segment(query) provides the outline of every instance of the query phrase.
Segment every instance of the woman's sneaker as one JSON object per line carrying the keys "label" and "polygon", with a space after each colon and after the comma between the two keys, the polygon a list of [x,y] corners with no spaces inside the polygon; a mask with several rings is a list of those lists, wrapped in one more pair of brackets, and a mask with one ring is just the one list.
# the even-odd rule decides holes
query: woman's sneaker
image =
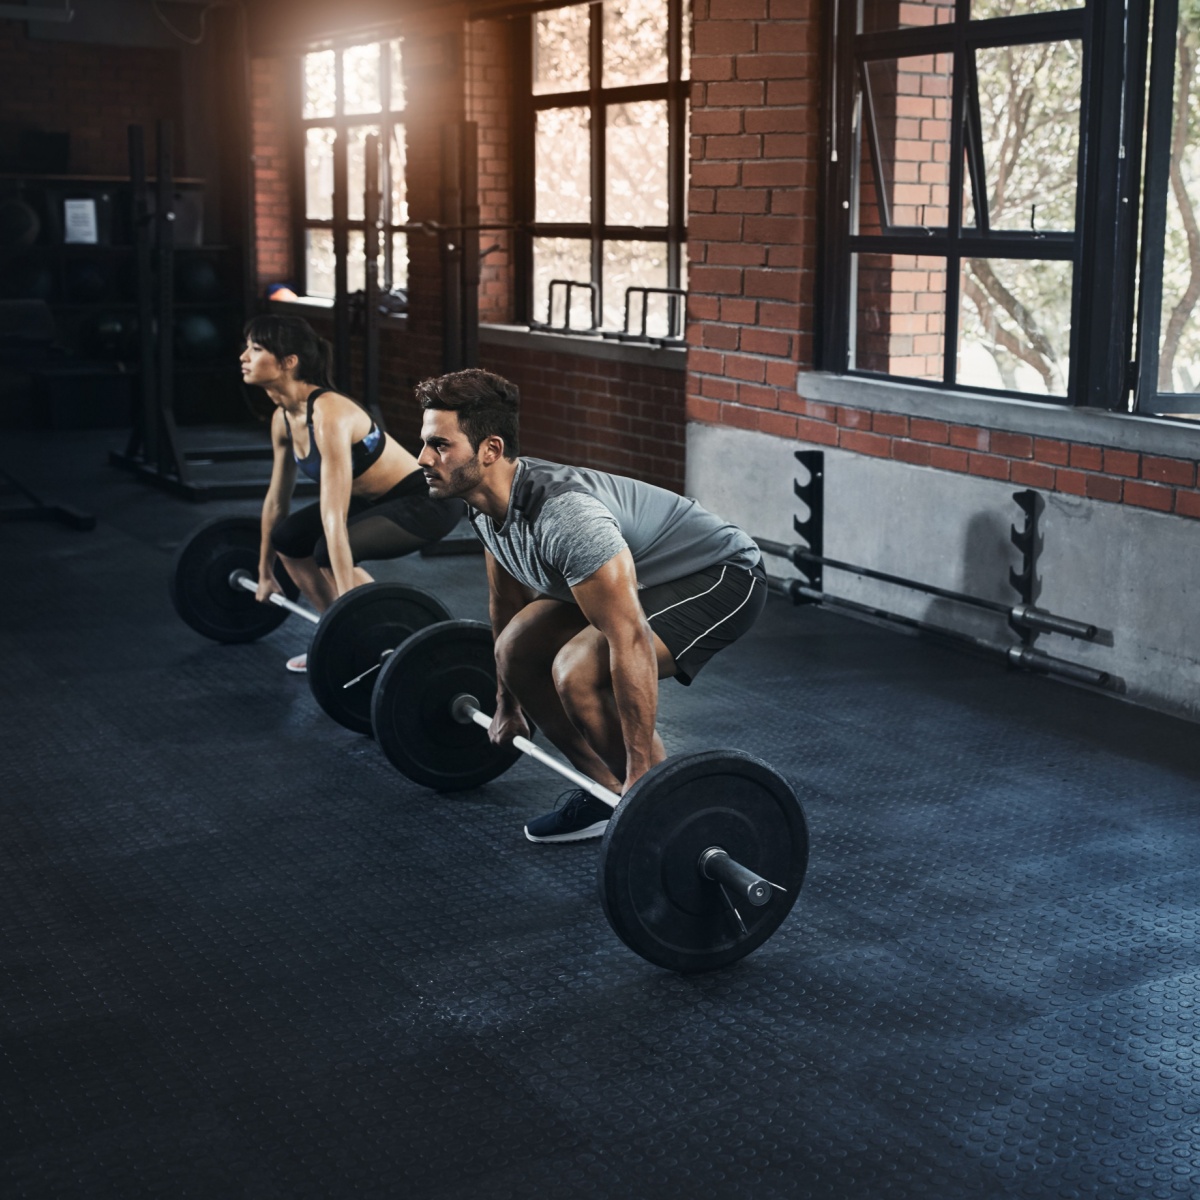
{"label": "woman's sneaker", "polygon": [[307,653],[292,657],[286,661],[286,670],[293,673],[306,673],[307,667]]}
{"label": "woman's sneaker", "polygon": [[566,842],[589,839],[603,835],[613,811],[608,804],[581,789],[575,789],[560,795],[560,805],[552,812],[539,817],[526,824],[524,831],[527,839],[533,842]]}

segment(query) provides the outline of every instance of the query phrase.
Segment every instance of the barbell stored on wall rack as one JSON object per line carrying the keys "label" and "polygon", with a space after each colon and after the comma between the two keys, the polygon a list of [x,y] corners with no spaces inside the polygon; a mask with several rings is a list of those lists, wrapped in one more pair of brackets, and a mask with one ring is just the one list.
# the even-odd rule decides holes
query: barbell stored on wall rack
{"label": "barbell stored on wall rack", "polygon": [[1099,687],[1110,687],[1113,681],[1110,673],[1055,657],[1023,645],[1002,646],[972,635],[900,614],[858,601],[817,590],[796,579],[787,580],[768,576],[767,585],[771,592],[789,599],[795,604],[810,603],[823,604],[856,612],[928,634],[941,639],[970,647],[1024,669],[1071,679]]}
{"label": "barbell stored on wall rack", "polygon": [[491,627],[476,621],[450,621],[421,629],[388,657],[373,692],[372,713],[377,740],[391,762],[412,780],[445,792],[474,787],[501,774],[525,754],[614,808],[601,845],[598,878],[602,907],[612,928],[627,946],[654,964],[684,973],[711,970],[737,961],[765,942],[786,918],[799,892],[807,866],[808,834],[803,808],[791,785],[763,761],[739,751],[712,750],[673,756],[651,768],[620,797],[522,737],[503,747],[491,742],[486,730],[491,721],[475,697],[496,694]]}
{"label": "barbell stored on wall rack", "polygon": [[842,561],[814,552],[802,546],[781,543],[759,538],[754,540],[764,552],[788,559],[802,571],[805,563],[817,564],[893,584],[945,599],[1004,615],[1013,625],[1036,632],[1055,633],[1082,640],[1094,640],[1098,632],[1096,625],[1065,618],[1030,605],[1009,605],[855,564]]}
{"label": "barbell stored on wall rack", "polygon": [[202,526],[179,550],[170,579],[170,594],[178,614],[198,633],[222,643],[244,643],[269,634],[291,613],[316,626],[308,653],[307,677],[312,694],[321,708],[338,723],[358,733],[371,733],[371,674],[379,669],[383,656],[416,630],[450,618],[450,613],[436,598],[416,588],[393,582],[376,582],[351,589],[319,616],[296,602],[298,588],[278,563],[275,577],[285,592],[269,594],[266,604],[256,600],[261,524],[256,517],[225,517]]}

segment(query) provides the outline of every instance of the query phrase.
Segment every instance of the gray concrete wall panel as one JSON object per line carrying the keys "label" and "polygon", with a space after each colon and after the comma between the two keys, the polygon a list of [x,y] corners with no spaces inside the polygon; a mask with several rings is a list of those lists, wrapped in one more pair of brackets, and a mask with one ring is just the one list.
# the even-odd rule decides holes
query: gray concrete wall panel
{"label": "gray concrete wall panel", "polygon": [[[1038,564],[1037,605],[1058,615],[1095,624],[1103,631],[1094,644],[1045,633],[1034,644],[1045,653],[1113,674],[1119,691],[1139,704],[1200,720],[1200,629],[1192,618],[1200,592],[1200,567],[1195,524],[1148,510],[1041,492],[1045,504],[1040,523],[1044,541]],[[1007,574],[1021,559],[1008,534],[1024,519],[1013,498],[1015,485],[826,448],[825,555],[1008,604],[1020,602]],[[694,423],[688,426],[687,491],[706,506],[758,536],[793,544],[792,515],[803,511],[791,485],[802,470],[792,455],[796,449],[824,449],[755,432]],[[839,571],[826,571],[826,591],[1005,645],[1019,641],[1001,616]],[[768,557],[770,573],[790,577],[796,573],[785,559]]]}

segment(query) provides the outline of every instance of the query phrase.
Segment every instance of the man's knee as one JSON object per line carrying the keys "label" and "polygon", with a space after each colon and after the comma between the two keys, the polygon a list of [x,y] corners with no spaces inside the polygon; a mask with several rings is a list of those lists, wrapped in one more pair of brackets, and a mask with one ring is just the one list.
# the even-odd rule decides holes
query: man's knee
{"label": "man's knee", "polygon": [[537,672],[536,663],[539,657],[536,630],[531,630],[519,616],[508,623],[495,642],[494,650],[497,673],[502,680],[514,687],[532,678]]}
{"label": "man's knee", "polygon": [[594,705],[600,690],[608,682],[607,656],[601,657],[593,638],[577,637],[560,649],[552,662],[551,677],[563,707],[570,713],[579,713]]}

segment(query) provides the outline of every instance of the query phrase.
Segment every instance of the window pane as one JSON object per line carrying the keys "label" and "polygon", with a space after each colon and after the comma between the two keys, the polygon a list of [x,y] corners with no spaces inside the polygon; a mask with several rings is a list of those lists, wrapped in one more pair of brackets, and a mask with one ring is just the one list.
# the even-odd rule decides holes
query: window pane
{"label": "window pane", "polygon": [[1176,65],[1171,159],[1164,242],[1158,389],[1165,393],[1200,393],[1200,319],[1196,311],[1200,296],[1200,240],[1196,237],[1200,215],[1200,91],[1197,87],[1199,33],[1185,6],[1181,6]]}
{"label": "window pane", "polygon": [[606,225],[666,225],[668,219],[668,137],[667,105],[665,101],[648,101],[608,106],[606,154],[607,176]]}
{"label": "window pane", "polygon": [[336,110],[336,76],[335,51],[329,50],[306,54],[303,59],[304,89],[303,115],[306,119],[333,116]]}
{"label": "window pane", "polygon": [[1079,42],[1072,41],[979,49],[976,56],[986,195],[977,199],[986,204],[992,230],[1074,230],[1079,142],[1080,100],[1082,89],[1082,49]]}
{"label": "window pane", "polygon": [[390,107],[392,111],[399,111],[405,108],[406,98],[403,68],[403,39],[395,39],[389,42],[390,66]]}
{"label": "window pane", "polygon": [[855,369],[930,381],[944,380],[945,295],[947,274],[946,260],[933,256],[855,254],[856,308],[851,363]]}
{"label": "window pane", "polygon": [[543,110],[537,113],[535,142],[536,220],[540,222],[589,222],[591,206],[589,126],[589,112],[583,108]]}
{"label": "window pane", "polygon": [[[533,244],[534,279],[533,296],[533,318],[538,321],[547,321],[547,307],[551,280],[570,280],[586,282],[591,280],[591,249],[589,241],[581,239],[547,238],[534,238]],[[574,288],[572,292],[570,327],[577,329],[587,329],[592,327],[590,294],[586,288]],[[547,323],[559,326],[563,325],[566,289],[560,286],[554,289],[554,305]]]}
{"label": "window pane", "polygon": [[311,229],[306,232],[306,288],[308,296],[333,297],[335,292],[334,283],[334,252],[332,231],[325,229]]}
{"label": "window pane", "polygon": [[963,262],[957,357],[958,383],[1040,395],[1066,395],[1069,366],[1072,265],[1068,262],[977,259]]}
{"label": "window pane", "polygon": [[536,14],[534,26],[533,94],[546,94],[587,89],[589,82],[588,53],[590,5],[583,4]]}
{"label": "window pane", "polygon": [[334,129],[314,127],[307,129],[305,155],[305,208],[307,220],[330,220],[333,215],[333,147],[336,135]]}
{"label": "window pane", "polygon": [[954,19],[955,0],[862,0],[860,14],[860,32],[878,32],[904,28],[921,27],[951,23]]}
{"label": "window pane", "polygon": [[603,7],[603,64],[602,81],[604,87],[626,86],[666,81],[668,75],[667,52],[668,14],[666,0],[607,0]]}
{"label": "window pane", "polygon": [[380,86],[380,56],[381,46],[377,43],[347,48],[343,53],[344,112],[348,114],[374,113],[381,111]]}
{"label": "window pane", "polygon": [[362,220],[365,214],[364,203],[366,175],[366,137],[371,134],[379,135],[378,126],[353,126],[348,131],[347,163],[348,211],[348,220]]}
{"label": "window pane", "polygon": [[392,289],[408,289],[408,239],[406,234],[395,232],[392,236]]}
{"label": "window pane", "polygon": [[394,224],[403,224],[409,221],[406,186],[406,128],[402,125],[393,125],[390,149],[390,176],[391,212],[390,221]]}
{"label": "window pane", "polygon": [[[945,228],[948,222],[948,191],[951,118],[952,57],[948,53],[871,61],[866,64],[867,92],[864,103],[860,173],[858,233],[877,230],[885,213],[893,226]],[[876,179],[873,151],[878,150],[880,179]]]}
{"label": "window pane", "polygon": [[1084,7],[1084,0],[972,0],[971,9],[971,18],[976,20],[1075,9]]}
{"label": "window pane", "polygon": [[[629,299],[629,321],[627,327],[625,321],[626,289],[632,286],[649,287],[666,287],[668,282],[667,247],[665,243],[638,241],[606,241],[603,246],[603,314],[602,323],[605,328],[639,333],[642,329],[643,306],[646,306],[646,333],[653,337],[666,337],[670,332],[668,313],[669,298],[662,295],[643,296],[635,292]],[[676,333],[682,328],[677,319]]]}

